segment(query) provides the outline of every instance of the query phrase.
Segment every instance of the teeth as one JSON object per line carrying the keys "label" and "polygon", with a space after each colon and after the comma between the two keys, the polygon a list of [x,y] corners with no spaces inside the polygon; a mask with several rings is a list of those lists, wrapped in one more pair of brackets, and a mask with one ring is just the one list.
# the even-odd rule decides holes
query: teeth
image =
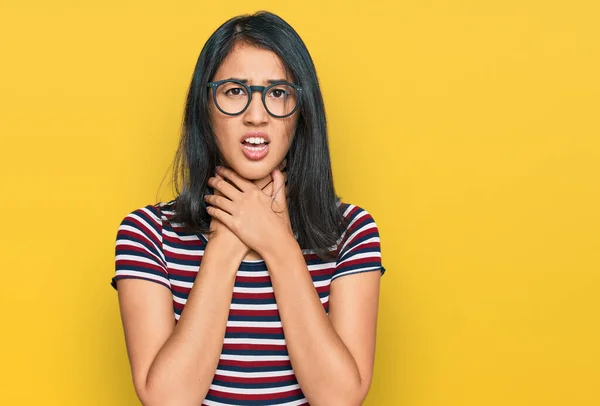
{"label": "teeth", "polygon": [[245,141],[246,142],[253,144],[261,144],[266,143],[265,139],[260,137],[248,137],[250,138],[246,138]]}

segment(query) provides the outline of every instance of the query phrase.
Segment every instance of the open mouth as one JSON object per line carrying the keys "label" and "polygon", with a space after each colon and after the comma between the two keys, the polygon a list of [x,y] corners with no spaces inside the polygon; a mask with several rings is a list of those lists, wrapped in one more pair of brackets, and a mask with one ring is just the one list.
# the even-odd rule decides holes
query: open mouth
{"label": "open mouth", "polygon": [[269,144],[264,138],[258,137],[247,137],[242,143],[242,145],[246,146],[247,148],[254,149],[260,149]]}
{"label": "open mouth", "polygon": [[267,154],[269,142],[267,142],[264,138],[260,137],[248,137],[241,143],[242,149],[247,158],[254,160],[262,159]]}

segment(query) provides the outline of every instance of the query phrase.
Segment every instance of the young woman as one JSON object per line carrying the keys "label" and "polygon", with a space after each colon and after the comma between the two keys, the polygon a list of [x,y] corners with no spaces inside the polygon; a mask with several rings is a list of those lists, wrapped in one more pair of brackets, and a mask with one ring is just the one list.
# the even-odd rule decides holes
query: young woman
{"label": "young woman", "polygon": [[116,272],[111,285],[117,289],[125,338],[136,393],[144,405],[327,405],[360,405],[369,390],[373,369],[380,276],[383,272],[378,229],[371,215],[361,207],[341,202],[334,191],[328,146],[324,106],[313,62],[299,35],[284,21],[274,14],[263,12],[229,19],[209,38],[198,58],[187,99],[182,135],[173,176],[178,198],[137,209],[123,219],[116,237]]}

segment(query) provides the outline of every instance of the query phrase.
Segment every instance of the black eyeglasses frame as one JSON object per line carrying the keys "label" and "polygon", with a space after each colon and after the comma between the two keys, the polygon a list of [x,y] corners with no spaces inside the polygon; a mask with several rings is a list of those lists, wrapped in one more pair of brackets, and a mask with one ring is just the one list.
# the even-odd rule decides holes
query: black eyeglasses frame
{"label": "black eyeglasses frame", "polygon": [[[208,82],[207,87],[213,89],[213,99],[216,107],[223,113],[227,115],[234,116],[242,114],[248,107],[252,101],[252,94],[257,91],[262,94],[261,98],[263,105],[268,113],[275,118],[285,118],[290,116],[299,108],[301,101],[301,95],[302,87],[285,81],[280,81],[274,82],[268,86],[254,86],[256,85],[249,86],[241,81],[233,79],[225,79],[220,81]],[[221,108],[217,102],[216,93],[218,86],[227,82],[232,82],[240,85],[245,88],[246,91],[249,96],[246,106],[238,113],[228,113]],[[266,104],[266,96],[269,90],[274,87],[283,84],[292,87],[296,91],[297,97],[296,105],[292,111],[285,115],[275,115],[269,110]]]}

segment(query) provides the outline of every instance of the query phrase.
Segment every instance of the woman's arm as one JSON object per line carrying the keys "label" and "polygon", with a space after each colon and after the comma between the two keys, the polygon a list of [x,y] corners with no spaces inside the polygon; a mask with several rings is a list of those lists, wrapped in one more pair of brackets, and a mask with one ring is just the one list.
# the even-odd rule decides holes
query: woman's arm
{"label": "woman's arm", "polygon": [[241,251],[231,252],[225,241],[219,244],[219,237],[215,236],[208,243],[195,281],[178,323],[174,323],[172,293],[160,285],[136,279],[123,279],[118,282],[118,294],[126,342],[136,393],[144,406],[199,405],[206,396],[217,367],[224,338],[236,272],[244,255]]}
{"label": "woman's arm", "polygon": [[311,405],[344,406],[360,406],[367,394],[371,383],[374,357],[380,276],[380,272],[364,272],[333,280],[330,287],[329,308],[329,318],[326,313],[315,288],[300,248],[294,239],[290,239],[263,256],[269,270],[286,340],[289,356],[296,376],[303,392]]}
{"label": "woman's arm", "polygon": [[[136,393],[145,406],[198,405],[205,398],[217,368],[224,339],[236,273],[243,258],[250,249],[234,234],[218,220],[212,219],[211,230],[215,232],[206,246],[199,270],[178,323],[174,321],[173,312],[172,293],[162,286],[136,279],[123,279],[118,281],[119,300],[126,341]],[[274,189],[270,176],[252,183],[270,195]],[[215,191],[216,195],[222,196],[219,192]]]}

